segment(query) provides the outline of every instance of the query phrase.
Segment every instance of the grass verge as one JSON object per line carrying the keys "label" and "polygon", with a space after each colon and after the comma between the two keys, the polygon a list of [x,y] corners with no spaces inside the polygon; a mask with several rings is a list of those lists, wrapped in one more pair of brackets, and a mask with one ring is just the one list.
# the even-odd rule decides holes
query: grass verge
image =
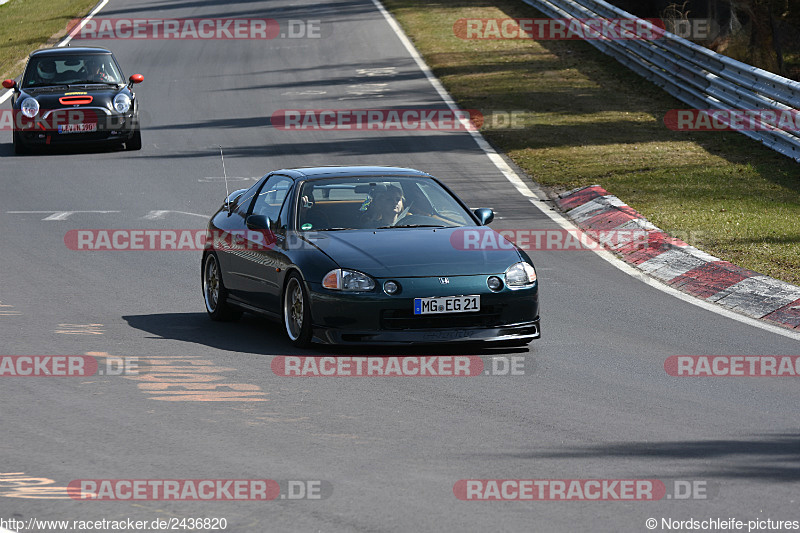
{"label": "grass verge", "polygon": [[662,122],[668,110],[688,107],[581,41],[463,40],[455,36],[453,25],[459,18],[527,18],[543,16],[522,2],[507,0],[458,0],[447,3],[431,3],[420,0],[384,0],[384,4],[392,12],[441,81],[463,109],[478,109],[488,118],[499,113],[520,110],[517,129],[494,128],[488,121],[481,130],[491,143],[514,160],[532,179],[553,191],[597,183],[633,207],[665,231],[723,259],[791,283],[800,284],[800,165],[736,133],[671,131]]}
{"label": "grass verge", "polygon": [[8,4],[0,5],[0,53],[0,78],[4,79],[21,75],[24,60],[30,52],[46,45],[54,45],[65,35],[67,26],[71,19],[83,17],[97,4],[97,0],[10,0]]}

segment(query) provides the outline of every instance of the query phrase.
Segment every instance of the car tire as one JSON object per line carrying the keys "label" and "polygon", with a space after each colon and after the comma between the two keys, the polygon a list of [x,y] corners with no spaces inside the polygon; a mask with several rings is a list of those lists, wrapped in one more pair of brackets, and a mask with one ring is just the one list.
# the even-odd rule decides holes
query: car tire
{"label": "car tire", "polygon": [[285,285],[282,298],[282,311],[284,328],[291,343],[296,347],[306,347],[310,345],[312,336],[310,302],[302,279],[297,273],[293,272],[289,276]]}
{"label": "car tire", "polygon": [[137,127],[134,132],[133,136],[125,144],[126,150],[133,151],[140,150],[142,147],[141,130]]}
{"label": "car tire", "polygon": [[228,292],[224,285],[219,261],[215,253],[207,253],[203,261],[202,274],[202,286],[206,310],[210,318],[215,321],[234,321],[239,319],[244,312],[231,306],[227,300]]}

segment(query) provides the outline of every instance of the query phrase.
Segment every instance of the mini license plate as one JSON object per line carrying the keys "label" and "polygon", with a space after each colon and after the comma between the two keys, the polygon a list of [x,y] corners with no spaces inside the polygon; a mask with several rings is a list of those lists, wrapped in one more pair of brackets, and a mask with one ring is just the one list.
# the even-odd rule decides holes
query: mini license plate
{"label": "mini license plate", "polygon": [[449,313],[474,312],[480,310],[480,295],[470,295],[468,296],[438,297],[436,298],[415,298],[414,303],[414,315],[426,314]]}
{"label": "mini license plate", "polygon": [[61,134],[78,133],[97,132],[97,123],[76,123],[74,124],[66,124],[58,125],[58,132]]}

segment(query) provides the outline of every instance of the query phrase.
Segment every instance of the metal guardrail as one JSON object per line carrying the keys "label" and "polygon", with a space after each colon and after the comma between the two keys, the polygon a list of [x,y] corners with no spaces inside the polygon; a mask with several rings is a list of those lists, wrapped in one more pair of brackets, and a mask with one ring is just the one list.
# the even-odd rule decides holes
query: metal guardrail
{"label": "metal guardrail", "polygon": [[[619,39],[602,38],[585,40],[590,44],[663,89],[676,98],[697,109],[790,111],[800,109],[800,83],[768,72],[714,52],[655,26],[602,0],[522,0],[551,18],[599,20],[638,19],[637,24],[658,33],[658,39],[637,38]],[[800,131],[761,121],[756,114],[753,120],[760,125],[754,130],[733,128],[800,163]],[[586,30],[592,30],[583,23]]]}

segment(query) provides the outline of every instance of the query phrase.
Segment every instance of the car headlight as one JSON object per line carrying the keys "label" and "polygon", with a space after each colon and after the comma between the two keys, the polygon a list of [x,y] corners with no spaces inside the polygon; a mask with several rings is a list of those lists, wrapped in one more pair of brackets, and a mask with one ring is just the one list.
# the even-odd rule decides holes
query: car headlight
{"label": "car headlight", "polygon": [[113,105],[116,111],[120,113],[126,113],[129,111],[131,104],[131,100],[125,93],[121,93],[116,95],[113,101]]}
{"label": "car headlight", "polygon": [[506,284],[508,287],[515,288],[523,287],[532,285],[537,279],[536,273],[533,266],[526,262],[519,262],[506,269],[505,276]]}
{"label": "car headlight", "polygon": [[323,279],[322,286],[326,288],[336,290],[359,291],[368,291],[373,290],[375,286],[375,282],[372,278],[365,274],[357,271],[345,269],[334,269],[327,274]]}
{"label": "car headlight", "polygon": [[31,118],[35,117],[39,111],[40,107],[37,100],[33,98],[28,97],[23,100],[21,104],[20,109],[24,116]]}

